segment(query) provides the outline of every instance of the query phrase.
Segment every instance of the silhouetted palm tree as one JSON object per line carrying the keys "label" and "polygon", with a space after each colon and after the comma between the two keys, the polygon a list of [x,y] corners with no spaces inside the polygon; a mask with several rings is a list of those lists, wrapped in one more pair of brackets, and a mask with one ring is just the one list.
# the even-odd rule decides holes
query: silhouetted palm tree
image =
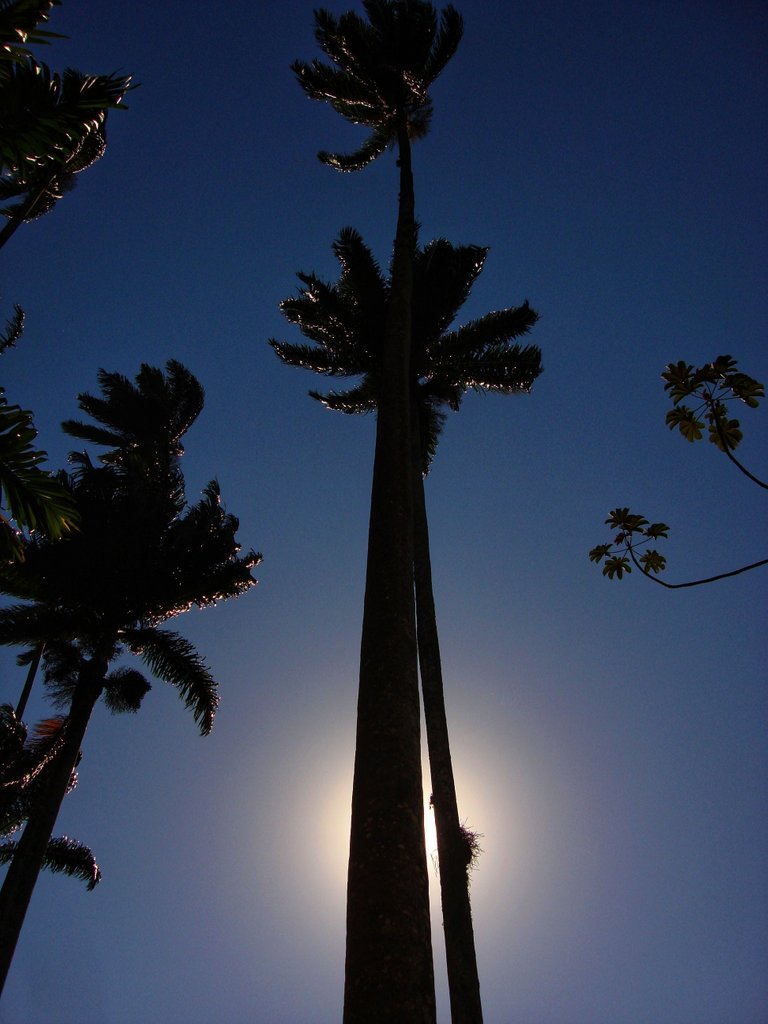
{"label": "silhouetted palm tree", "polygon": [[74,436],[112,447],[95,466],[87,455],[73,453],[74,472],[59,475],[81,515],[81,530],[55,542],[32,536],[23,562],[0,568],[0,593],[22,602],[0,609],[0,643],[33,648],[44,641],[44,674],[53,702],[67,711],[59,753],[46,769],[46,780],[29,818],[0,894],[0,978],[4,981],[28,904],[62,800],[68,788],[92,710],[100,696],[113,711],[136,711],[150,685],[138,671],[121,667],[109,672],[110,664],[124,651],[141,656],[153,674],[175,686],[204,735],[210,731],[218,701],[214,677],[192,644],[177,633],[159,628],[165,621],[195,605],[202,607],[247,591],[254,582],[250,571],[261,559],[253,550],[242,555],[235,536],[239,522],[222,508],[217,482],[209,482],[199,503],[187,507],[179,461],[181,438],[202,409],[203,391],[196,379],[180,363],[168,362],[166,372],[144,365],[134,383],[118,374],[99,373],[104,398],[81,394],[79,406],[97,420],[97,425],[68,420],[64,428]]}
{"label": "silhouetted palm tree", "polygon": [[392,265],[392,288],[386,312],[381,389],[378,406],[364,607],[348,883],[344,1021],[355,1022],[431,1020],[435,1013],[427,876],[423,829],[415,611],[412,581],[413,551],[408,372],[410,362],[412,263],[416,242],[411,141],[426,134],[431,114],[429,89],[456,50],[462,34],[462,19],[449,5],[438,20],[433,4],[414,0],[364,0],[367,21],[351,11],[336,18],[324,9],[315,12],[316,42],[331,62],[294,63],[293,68],[308,97],[329,102],[344,118],[371,131],[362,146],[352,155],[322,152],[319,159],[343,171],[365,167],[389,146],[397,146],[399,169],[399,204]]}
{"label": "silhouetted palm tree", "polygon": [[[57,35],[44,29],[55,0],[1,0],[0,5],[0,202],[19,200],[0,209],[0,215],[9,218],[0,233],[1,248],[21,223],[46,213],[73,183],[75,175],[92,164],[104,152],[106,113],[119,104],[130,83],[130,77],[84,75],[69,68],[60,76],[33,58],[29,45],[46,43]],[[45,453],[33,450],[31,443],[36,436],[30,412],[8,404],[0,388],[0,503],[8,515],[0,515],[0,560],[23,557],[24,529],[43,529],[52,540],[75,525],[74,511],[64,492],[40,466]],[[24,311],[15,304],[13,315],[0,335],[0,352],[15,344],[23,332]]]}
{"label": "silhouetted palm tree", "polygon": [[92,76],[69,68],[61,76],[32,57],[27,44],[43,43],[56,34],[38,28],[47,21],[52,4],[46,0],[6,0],[0,7],[0,201],[19,199],[17,204],[0,209],[8,221],[0,233],[0,249],[20,224],[46,213],[74,182],[74,175],[88,167],[103,154],[106,144],[105,127],[108,110],[118,106],[130,84],[130,76]]}
{"label": "silhouetted palm tree", "polygon": [[[457,410],[467,389],[493,390],[508,394],[528,391],[541,370],[539,348],[510,343],[533,326],[538,316],[527,304],[491,313],[456,330],[448,331],[485,262],[487,250],[474,246],[454,246],[443,239],[416,250],[414,262],[412,363],[410,381],[413,408],[414,562],[418,645],[436,825],[451,1007],[454,1024],[481,1021],[482,1015],[468,889],[467,871],[472,852],[459,818],[450,754],[432,584],[427,518],[423,482],[434,455],[445,417],[444,407]],[[307,345],[271,341],[282,361],[332,376],[363,378],[345,392],[309,393],[332,409],[354,414],[376,409],[381,379],[381,356],[384,343],[383,322],[391,287],[368,248],[354,229],[344,229],[333,247],[342,269],[338,283],[330,286],[313,275],[299,274],[303,293],[281,303],[281,311],[315,344]]]}

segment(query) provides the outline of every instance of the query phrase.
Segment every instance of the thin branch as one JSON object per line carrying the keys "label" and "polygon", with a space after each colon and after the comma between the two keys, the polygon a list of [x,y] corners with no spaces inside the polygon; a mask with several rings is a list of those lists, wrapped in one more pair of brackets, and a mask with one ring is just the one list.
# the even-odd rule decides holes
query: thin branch
{"label": "thin branch", "polygon": [[764,482],[755,476],[744,466],[735,457],[732,452],[732,447],[725,436],[721,426],[719,415],[713,410],[712,415],[719,438],[723,447],[722,449],[727,457],[732,461],[737,468],[753,482],[764,489],[768,489],[768,483]]}
{"label": "thin branch", "polygon": [[671,584],[648,572],[636,558],[631,544],[627,544],[627,549],[634,564],[641,573],[657,584],[668,589],[681,589],[706,584],[737,575],[764,565],[768,564],[768,558],[745,566],[732,571],[716,575],[711,577],[683,583]]}

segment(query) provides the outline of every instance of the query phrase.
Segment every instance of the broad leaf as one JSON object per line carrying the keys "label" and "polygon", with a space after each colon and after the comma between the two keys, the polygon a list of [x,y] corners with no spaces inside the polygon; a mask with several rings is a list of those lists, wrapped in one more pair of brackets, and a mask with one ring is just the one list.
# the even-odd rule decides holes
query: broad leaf
{"label": "broad leaf", "polygon": [[589,551],[589,559],[594,562],[599,563],[604,557],[610,553],[612,545],[608,544],[602,544],[604,545],[599,545]]}
{"label": "broad leaf", "polygon": [[639,560],[646,572],[657,574],[664,570],[666,563],[665,557],[655,550],[651,549],[643,553]]}
{"label": "broad leaf", "polygon": [[625,556],[617,556],[608,559],[602,570],[603,575],[611,579],[616,578],[621,579],[625,573],[629,574],[632,570],[629,558]]}
{"label": "broad leaf", "polygon": [[665,419],[667,426],[672,430],[678,428],[683,436],[690,442],[700,440],[703,436],[705,423],[697,418],[691,409],[685,406],[681,406],[667,412]]}

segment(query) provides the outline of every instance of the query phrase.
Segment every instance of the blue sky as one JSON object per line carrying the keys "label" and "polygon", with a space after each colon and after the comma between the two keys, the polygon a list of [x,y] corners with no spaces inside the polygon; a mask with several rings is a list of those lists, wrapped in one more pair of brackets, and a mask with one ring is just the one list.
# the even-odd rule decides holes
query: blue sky
{"label": "blue sky", "polygon": [[[413,151],[420,237],[491,246],[463,319],[528,299],[542,316],[530,338],[542,347],[545,371],[529,397],[471,396],[448,422],[428,486],[435,587],[461,814],[485,838],[471,893],[487,1024],[757,1024],[768,1017],[768,789],[765,611],[766,569],[702,588],[669,592],[638,577],[610,584],[587,559],[609,509],[621,504],[670,525],[669,581],[717,573],[765,556],[765,497],[709,445],[691,446],[664,427],[663,366],[681,358],[698,365],[728,351],[753,376],[766,381],[768,14],[751,1],[461,3],[466,38],[434,90],[433,130]],[[20,230],[2,254],[2,309],[17,301],[28,311],[26,338],[1,364],[8,398],[32,409],[52,467],[62,466],[72,443],[57,429],[102,367],[134,376],[141,363],[181,359],[204,383],[207,407],[188,436],[184,466],[191,498],[215,475],[245,544],[264,552],[257,589],[237,602],[178,620],[218,675],[222,703],[212,736],[202,740],[174,692],[156,683],[138,717],[96,713],[86,739],[78,789],[66,801],[57,828],[92,845],[105,875],[94,894],[69,878],[40,879],[0,1010],[1,1024],[329,1024],[340,1019],[344,946],[344,877],[374,419],[332,415],[307,398],[311,375],[280,365],[266,340],[296,339],[276,305],[295,290],[297,269],[337,276],[330,245],[341,227],[356,226],[386,266],[394,230],[397,182],[391,153],[359,175],[340,176],[316,161],[316,150],[355,145],[358,133],[302,94],[288,69],[292,59],[315,57],[311,3],[201,5],[64,1],[51,26],[66,35],[42,55],[55,68],[131,72],[142,85],[111,119],[108,153],[50,215]],[[768,416],[744,409],[742,460],[766,477]],[[438,906],[433,921],[441,1021],[448,1021]],[[10,653],[2,652],[3,700],[15,700],[22,680]]]}

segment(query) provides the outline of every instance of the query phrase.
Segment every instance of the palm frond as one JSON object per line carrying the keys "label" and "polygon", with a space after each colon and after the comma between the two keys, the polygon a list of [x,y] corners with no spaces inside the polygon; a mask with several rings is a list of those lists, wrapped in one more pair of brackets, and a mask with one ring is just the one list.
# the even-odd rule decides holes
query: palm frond
{"label": "palm frond", "polygon": [[[335,353],[321,347],[283,342],[270,338],[269,343],[281,360],[286,364],[312,370],[317,373],[332,376],[342,376],[351,375],[344,365],[340,363]],[[352,375],[358,371],[352,370]]]}
{"label": "palm frond", "polygon": [[[101,879],[102,875],[91,850],[77,841],[64,836],[49,841],[43,861],[42,867],[54,873],[61,873],[86,881],[88,891],[92,891]],[[0,843],[0,864],[10,863],[17,851],[18,845],[13,839]]]}
{"label": "palm frond", "polygon": [[423,71],[424,81],[430,86],[444,69],[447,64],[455,54],[463,35],[463,18],[452,5],[448,5],[441,12],[440,26],[433,38],[431,50]]}
{"label": "palm frond", "polygon": [[473,245],[454,246],[445,239],[436,239],[416,252],[414,260],[414,289],[412,329],[415,342],[414,348],[418,354],[427,355],[432,343],[446,331],[467,299],[474,284],[484,267],[488,249]]}
{"label": "palm frond", "polygon": [[194,719],[203,735],[210,733],[218,703],[217,685],[204,661],[191,643],[176,633],[155,628],[151,629],[132,629],[124,631],[123,638],[127,647],[144,660],[154,675],[176,687],[187,708],[192,710]]}
{"label": "palm frond", "polygon": [[501,346],[527,334],[538,320],[538,315],[525,301],[520,307],[513,307],[488,313],[443,336],[438,345],[433,346],[430,352],[430,360],[441,366],[455,360],[460,360],[464,354],[476,354],[497,346]]}
{"label": "palm frond", "polygon": [[53,169],[64,166],[78,151],[89,134],[103,130],[107,110],[119,106],[130,85],[130,77],[112,75],[104,76],[88,76],[68,68],[62,76],[54,73],[45,65],[31,60],[6,67],[3,85],[3,110],[0,134],[0,170],[26,181],[33,168],[49,165]]}
{"label": "palm frond", "polygon": [[369,413],[376,410],[378,402],[377,391],[368,377],[359,386],[342,392],[333,391],[323,394],[313,390],[309,392],[310,397],[320,402],[330,410],[343,412],[349,414]]}
{"label": "palm frond", "polygon": [[105,704],[112,714],[131,713],[137,713],[144,698],[151,688],[151,686],[144,675],[136,670],[126,667],[120,667],[109,674],[105,681],[103,697]]}
{"label": "palm frond", "polygon": [[419,403],[419,416],[420,446],[422,454],[422,475],[427,475],[435,456],[447,415],[438,407],[428,402]]}
{"label": "palm frond", "polygon": [[329,101],[336,107],[343,108],[344,116],[353,122],[371,127],[380,121],[380,104],[378,99],[369,87],[352,74],[327,65],[315,60],[309,63],[296,60],[290,65],[300,85],[309,98]]}
{"label": "palm frond", "polygon": [[221,501],[220,488],[214,479],[205,488],[201,499],[170,527],[160,553],[159,580],[168,579],[167,593],[160,582],[155,625],[183,611],[193,604],[202,608],[244,593],[256,583],[250,572],[261,560],[261,555],[252,550],[242,553],[236,535],[239,525],[238,519],[227,512]]}
{"label": "palm frond", "polygon": [[0,82],[3,78],[4,62],[21,62],[27,60],[31,54],[28,45],[46,45],[51,38],[62,38],[59,34],[40,29],[39,25],[47,21],[49,13],[53,6],[60,5],[61,0],[5,0],[0,6]]}
{"label": "palm frond", "polygon": [[530,391],[533,384],[542,371],[540,351],[537,346],[525,346],[500,344],[486,347],[482,352],[470,352],[459,357],[451,364],[437,370],[434,375],[438,380],[480,391],[497,391],[507,394]]}
{"label": "palm frond", "polygon": [[39,467],[46,457],[46,452],[33,448],[37,433],[33,424],[32,413],[15,405],[9,405],[0,389],[0,490],[3,502],[18,526],[34,530],[41,530],[54,540],[76,527],[78,516],[74,502],[56,479]]}
{"label": "palm frond", "polygon": [[338,287],[347,309],[352,306],[362,320],[369,323],[379,317],[383,320],[389,295],[389,282],[385,278],[371,250],[364,242],[361,235],[354,228],[346,227],[340,232],[332,247],[342,271]]}
{"label": "palm frond", "polygon": [[74,420],[67,420],[62,428],[72,436],[127,450],[139,450],[150,464],[156,459],[159,450],[170,449],[173,457],[179,457],[183,451],[181,439],[198,417],[204,405],[204,391],[199,382],[189,370],[176,360],[169,360],[164,371],[143,363],[134,383],[122,374],[101,369],[98,375],[102,396],[95,396],[83,391],[78,397],[79,407],[106,430],[100,434],[93,425]]}
{"label": "palm frond", "polygon": [[23,309],[18,304],[14,304],[14,314],[6,323],[5,329],[0,338],[0,355],[9,348],[13,347],[23,334],[25,318],[25,314]]}
{"label": "palm frond", "polygon": [[[56,607],[46,607],[40,604],[17,604],[0,607],[0,645],[21,646],[34,646],[57,637],[76,637],[81,620],[77,612]],[[23,587],[14,585],[9,578],[13,567],[4,567],[0,572],[0,593],[15,597]],[[34,588],[30,585],[28,589],[30,593]]]}
{"label": "palm frond", "polygon": [[343,172],[352,172],[363,169],[385,152],[395,141],[394,126],[389,120],[385,125],[374,130],[357,150],[349,154],[343,154],[335,152],[322,151],[318,152],[318,160]]}

